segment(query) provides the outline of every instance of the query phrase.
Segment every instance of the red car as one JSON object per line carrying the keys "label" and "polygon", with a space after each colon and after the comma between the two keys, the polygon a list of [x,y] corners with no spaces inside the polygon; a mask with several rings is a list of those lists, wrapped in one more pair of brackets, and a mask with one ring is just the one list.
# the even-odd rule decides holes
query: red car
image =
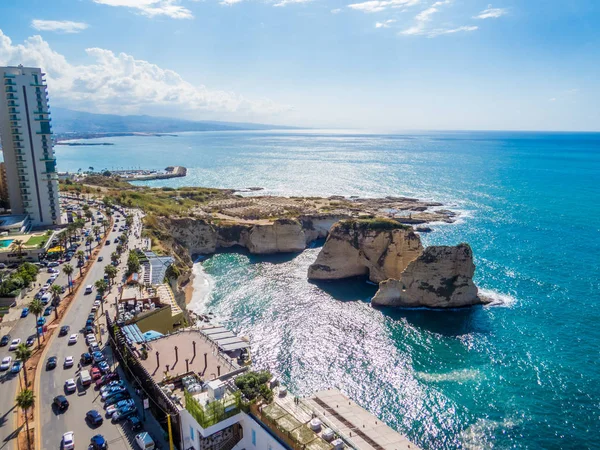
{"label": "red car", "polygon": [[97,367],[93,367],[91,370],[91,376],[93,380],[97,380],[101,378],[102,376],[102,375],[100,371]]}
{"label": "red car", "polygon": [[117,380],[119,379],[119,375],[115,372],[111,372],[101,377],[95,381],[95,384],[97,388],[99,388],[105,384],[113,380]]}

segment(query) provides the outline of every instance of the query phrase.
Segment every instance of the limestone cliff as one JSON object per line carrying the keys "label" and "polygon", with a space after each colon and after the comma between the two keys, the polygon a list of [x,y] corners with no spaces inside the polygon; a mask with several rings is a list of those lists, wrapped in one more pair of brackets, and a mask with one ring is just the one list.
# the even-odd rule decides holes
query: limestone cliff
{"label": "limestone cliff", "polygon": [[329,235],[314,264],[309,267],[308,278],[314,280],[331,280],[363,275],[368,275],[371,281],[377,282],[391,278],[398,278],[408,264],[420,255],[423,250],[419,236],[410,228],[392,220],[384,219],[352,219],[340,221],[331,228]]}
{"label": "limestone cliff", "polygon": [[265,254],[303,251],[309,243],[316,239],[326,237],[332,224],[336,222],[340,216],[321,215],[305,216],[298,219],[279,219],[266,223],[234,223],[223,221],[217,221],[213,222],[205,219],[185,218],[160,218],[160,225],[177,243],[187,248],[191,254],[211,254],[218,250],[235,246],[246,247],[252,254]]}
{"label": "limestone cliff", "polygon": [[435,246],[427,247],[421,255],[409,264],[400,276],[381,282],[378,291],[372,300],[372,305],[409,307],[454,308],[468,306],[487,302],[479,297],[477,287],[473,284],[474,267],[472,250],[468,244],[460,244],[456,246]]}

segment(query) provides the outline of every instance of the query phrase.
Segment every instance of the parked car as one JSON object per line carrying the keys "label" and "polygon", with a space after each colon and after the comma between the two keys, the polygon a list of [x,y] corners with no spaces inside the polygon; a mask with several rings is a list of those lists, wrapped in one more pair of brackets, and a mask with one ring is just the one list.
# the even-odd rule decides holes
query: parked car
{"label": "parked car", "polygon": [[72,393],[76,391],[77,387],[76,383],[74,379],[70,378],[65,381],[64,387],[66,392],[68,393]]}
{"label": "parked car", "polygon": [[70,330],[70,327],[67,325],[61,327],[59,332],[59,336],[63,336],[67,335]]}
{"label": "parked car", "polygon": [[22,310],[21,314],[21,318],[23,318],[27,317],[29,313],[29,309],[28,307],[24,307]]}
{"label": "parked car", "polygon": [[101,388],[99,392],[104,393],[115,387],[120,387],[124,386],[124,382],[120,380],[114,380],[116,381],[112,381]]}
{"label": "parked car", "polygon": [[12,357],[8,356],[3,358],[1,363],[0,364],[0,371],[5,371],[9,369],[12,362]]}
{"label": "parked car", "polygon": [[74,431],[70,431],[63,434],[62,443],[62,449],[65,450],[72,450],[75,448],[74,445]]}
{"label": "parked car", "polygon": [[43,326],[46,322],[46,321],[45,317],[39,317],[37,321],[37,326],[39,327]]}
{"label": "parked car", "polygon": [[129,393],[126,391],[119,393],[107,399],[104,406],[106,408],[109,406],[118,402],[125,399],[129,399],[130,397]]}
{"label": "parked car", "polygon": [[119,376],[117,372],[113,372],[102,376],[102,377],[97,380],[96,381],[96,387],[99,388],[104,385],[110,382],[111,381],[118,380]]}
{"label": "parked car", "polygon": [[51,305],[47,307],[46,307],[43,313],[44,316],[49,316],[52,312],[54,309],[55,308]]}
{"label": "parked car", "polygon": [[131,431],[138,431],[138,430],[142,429],[142,423],[140,419],[137,415],[131,415],[127,420],[127,422]]}
{"label": "parked car", "polygon": [[103,418],[100,413],[96,410],[91,410],[86,413],[86,420],[92,425],[97,426],[102,424],[103,422]]}
{"label": "parked car", "polygon": [[93,380],[96,380],[102,377],[102,375],[100,371],[97,367],[93,367],[91,370],[91,376]]}
{"label": "parked car", "polygon": [[95,363],[97,363],[101,361],[105,361],[105,356],[99,351],[97,351],[92,354]]}
{"label": "parked car", "polygon": [[143,432],[135,436],[135,441],[139,448],[143,450],[154,450],[155,448],[155,444],[153,440],[150,435],[146,432]]}
{"label": "parked car", "polygon": [[130,416],[134,415],[137,413],[137,409],[134,405],[130,405],[123,408],[117,410],[112,416],[112,421],[117,422],[123,420]]}
{"label": "parked car", "polygon": [[109,406],[106,408],[106,412],[107,416],[111,416],[118,410],[127,406],[131,405],[135,405],[135,401],[132,399],[125,399],[127,400],[122,400],[114,404]]}
{"label": "parked car", "polygon": [[100,361],[97,365],[102,374],[106,374],[106,373],[110,372],[110,368],[106,361]]}
{"label": "parked car", "polygon": [[67,399],[64,395],[59,395],[54,398],[53,403],[58,409],[62,411],[66,410],[69,406],[69,403]]}
{"label": "parked car", "polygon": [[29,347],[33,346],[35,342],[36,337],[34,336],[29,336],[26,341],[26,346]]}
{"label": "parked car", "polygon": [[100,351],[100,348],[97,342],[94,341],[90,343],[88,349],[89,347],[89,351],[92,355],[95,352]]}
{"label": "parked car", "polygon": [[0,347],[8,345],[11,340],[11,336],[8,334],[6,335],[4,335],[0,340]]}
{"label": "parked car", "polygon": [[51,370],[57,367],[57,358],[56,356],[52,356],[48,358],[46,365],[46,370]]}

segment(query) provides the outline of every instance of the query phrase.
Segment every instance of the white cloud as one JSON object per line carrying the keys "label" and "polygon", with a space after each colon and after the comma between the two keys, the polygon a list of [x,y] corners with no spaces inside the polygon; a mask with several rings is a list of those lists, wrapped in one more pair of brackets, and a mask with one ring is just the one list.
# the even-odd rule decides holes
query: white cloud
{"label": "white cloud", "polygon": [[390,28],[391,24],[395,23],[397,21],[393,19],[391,19],[381,22],[376,22],[375,27],[378,28]]}
{"label": "white cloud", "polygon": [[286,6],[290,4],[299,4],[308,3],[312,1],[313,0],[279,0],[278,2],[273,5],[276,7],[281,7]]}
{"label": "white cloud", "polygon": [[118,7],[126,7],[138,10],[142,14],[149,17],[161,16],[165,16],[176,19],[189,19],[193,18],[191,11],[183,6],[179,5],[179,0],[93,0],[95,3]]}
{"label": "white cloud", "polygon": [[31,21],[31,26],[35,29],[41,31],[50,31],[62,33],[78,33],[88,28],[88,24],[80,22],[66,21],[43,20],[39,19],[35,19]]}
{"label": "white cloud", "polygon": [[507,14],[507,10],[502,8],[492,8],[492,7],[491,3],[486,9],[482,11],[477,15],[472,18],[477,19],[481,19],[498,18],[502,16]]}
{"label": "white cloud", "polygon": [[335,8],[337,9],[332,9],[330,12],[333,14],[339,14],[342,10],[339,8]]}
{"label": "white cloud", "polygon": [[432,6],[422,11],[415,16],[416,24],[409,28],[401,32],[401,34],[408,35],[416,35],[429,34],[426,30],[426,23],[431,21],[431,16],[439,11],[439,7],[450,3],[450,0],[444,0],[442,1],[438,1],[432,4]]}
{"label": "white cloud", "polygon": [[221,0],[219,3],[222,5],[230,6],[241,2],[244,0]]}
{"label": "white cloud", "polygon": [[20,44],[14,44],[0,29],[0,66],[22,64],[26,66],[41,67],[46,74],[52,104],[83,110],[101,112],[142,113],[167,114],[190,118],[198,118],[209,113],[223,117],[264,117],[291,109],[277,104],[268,99],[251,101],[236,93],[210,89],[200,84],[192,84],[184,79],[177,73],[124,53],[116,54],[109,50],[98,48],[89,48],[85,50],[93,62],[87,65],[72,64],[61,54],[53,50],[41,36],[32,36]]}
{"label": "white cloud", "polygon": [[431,30],[425,34],[429,37],[436,37],[442,35],[452,34],[462,32],[468,32],[477,30],[479,26],[462,26],[454,28],[438,29]]}
{"label": "white cloud", "polygon": [[366,13],[371,13],[383,11],[390,8],[401,8],[418,4],[421,0],[369,0],[369,1],[358,3],[348,5],[349,8]]}
{"label": "white cloud", "polygon": [[556,100],[556,98],[550,98],[549,101],[551,102],[555,102]]}

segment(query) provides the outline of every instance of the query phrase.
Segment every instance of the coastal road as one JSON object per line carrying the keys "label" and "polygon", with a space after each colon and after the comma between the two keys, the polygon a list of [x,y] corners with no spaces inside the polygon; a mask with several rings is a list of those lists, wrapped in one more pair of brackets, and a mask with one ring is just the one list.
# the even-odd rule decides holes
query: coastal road
{"label": "coastal road", "polygon": [[[64,381],[72,377],[78,382],[79,370],[77,366],[81,354],[88,351],[82,331],[96,295],[95,288],[92,294],[85,294],[81,288],[61,324],[70,326],[70,333],[77,333],[80,337],[75,345],[67,345],[68,335],[59,338],[56,334],[46,354],[39,384],[38,400],[40,409],[41,435],[41,448],[59,448],[63,433],[74,430],[77,447],[87,446],[94,434],[102,434],[109,443],[110,449],[132,449],[127,436],[127,430],[121,429],[122,425],[114,425],[104,414],[103,404],[100,400],[99,393],[92,385],[85,388],[78,383],[77,393],[66,395],[64,389]],[[98,256],[102,256],[104,261],[95,260],[81,285],[93,285],[95,281],[103,278],[105,265],[110,264],[110,256],[116,246],[114,239],[122,233],[111,231],[108,238],[111,244],[103,246]],[[119,269],[119,274],[112,289],[106,296],[104,307],[114,311],[112,306],[117,293],[116,282],[122,276],[126,259],[126,253],[124,253]],[[98,315],[96,321],[96,327],[104,332],[100,335],[101,345],[109,363],[114,367],[109,348],[104,348],[107,338],[104,318]],[[85,421],[85,413],[94,408],[105,417],[103,424],[94,428]],[[64,413],[59,413],[51,407],[54,396],[65,395],[71,405]],[[57,369],[45,371],[46,359],[51,356],[55,356],[59,359]],[[72,356],[76,362],[72,368],[64,369],[63,363],[66,356]],[[134,244],[134,237],[130,236],[130,249]],[[82,369],[91,370],[91,364]],[[119,225],[124,223],[121,215]]]}

